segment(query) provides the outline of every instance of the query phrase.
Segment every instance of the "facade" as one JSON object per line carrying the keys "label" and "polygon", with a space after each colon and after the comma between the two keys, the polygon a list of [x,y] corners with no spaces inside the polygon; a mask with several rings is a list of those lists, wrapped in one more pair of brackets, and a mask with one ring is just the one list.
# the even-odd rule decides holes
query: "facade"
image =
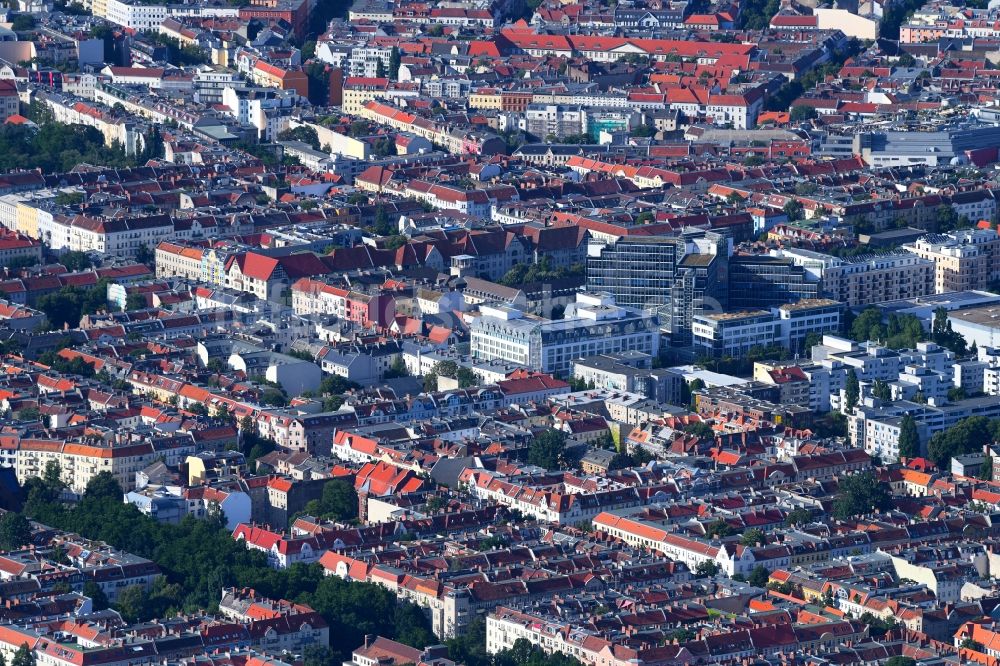
{"label": "facade", "polygon": [[689,344],[693,317],[704,311],[719,311],[724,307],[728,254],[728,238],[708,232],[678,237],[644,236],[638,237],[624,237],[608,243],[592,242],[588,245],[587,274],[587,288],[612,294],[620,306],[658,312],[676,344]]}
{"label": "facade", "polygon": [[[821,290],[824,296],[840,301],[850,308],[875,303],[916,298],[935,293],[935,264],[932,260],[916,256],[910,253],[901,254],[863,257],[848,261],[830,257],[834,261],[819,271],[821,280]],[[802,266],[809,259],[790,250],[787,255]]]}
{"label": "facade", "polygon": [[916,424],[923,448],[934,434],[950,428],[962,420],[974,416],[1000,418],[1000,404],[993,395],[963,400],[937,407],[910,402],[898,402],[889,407],[874,410],[860,409],[853,415],[849,416],[849,429],[852,434],[852,440],[863,444],[865,451],[871,455],[879,455],[884,461],[895,461],[900,456],[898,443],[902,419],[905,414],[912,416]]}
{"label": "facade", "polygon": [[823,299],[810,299],[787,304],[768,310],[756,310],[720,313],[706,313],[695,317],[693,329],[693,341],[697,353],[712,357],[741,358],[754,347],[778,346],[801,352],[806,338],[811,334],[822,336],[839,331],[842,308],[839,302]]}
{"label": "facade", "polygon": [[481,314],[471,324],[471,351],[474,358],[485,360],[502,360],[547,373],[569,374],[574,359],[585,356],[633,351],[655,355],[659,348],[659,333],[653,320],[634,311],[617,306],[614,298],[606,294],[578,294],[575,315],[561,320],[548,320],[527,316],[523,312],[509,308],[481,307]]}
{"label": "facade", "polygon": [[542,141],[550,136],[560,139],[573,135],[582,135],[588,133],[588,114],[582,107],[565,106],[553,104],[529,104],[525,112],[525,131]]}
{"label": "facade", "polygon": [[777,329],[775,318],[770,311],[752,310],[727,313],[709,313],[695,316],[692,331],[693,342],[696,349],[704,355],[711,357],[726,357],[737,358],[744,356],[751,348],[775,345]]}
{"label": "facade", "polygon": [[730,308],[748,308],[771,307],[804,299],[818,299],[819,285],[810,278],[803,268],[794,264],[791,260],[766,256],[755,256],[737,255],[730,258],[728,270],[728,292],[727,303]]}
{"label": "facade", "polygon": [[970,229],[950,233],[926,236],[904,248],[919,257],[934,262],[935,268],[934,288],[937,293],[983,289],[1000,278],[1000,235],[993,229]]}
{"label": "facade", "polygon": [[135,474],[155,461],[157,454],[149,442],[124,442],[112,445],[62,442],[49,440],[21,440],[15,454],[15,471],[18,479],[22,484],[29,478],[41,476],[49,462],[59,464],[62,479],[73,492],[82,493],[91,479],[100,472],[107,471],[114,475],[125,491],[135,488]]}
{"label": "facade", "polygon": [[19,112],[20,100],[15,82],[10,80],[0,80],[0,122],[4,121]]}

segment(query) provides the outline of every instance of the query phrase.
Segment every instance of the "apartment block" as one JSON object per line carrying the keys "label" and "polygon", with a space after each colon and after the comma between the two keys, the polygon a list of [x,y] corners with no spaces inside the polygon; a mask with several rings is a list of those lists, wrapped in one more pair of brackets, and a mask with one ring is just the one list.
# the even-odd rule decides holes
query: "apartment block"
{"label": "apartment block", "polygon": [[934,290],[938,293],[983,289],[1000,278],[1000,235],[993,229],[967,229],[945,234],[928,235],[903,248],[923,259],[933,261],[935,266]]}

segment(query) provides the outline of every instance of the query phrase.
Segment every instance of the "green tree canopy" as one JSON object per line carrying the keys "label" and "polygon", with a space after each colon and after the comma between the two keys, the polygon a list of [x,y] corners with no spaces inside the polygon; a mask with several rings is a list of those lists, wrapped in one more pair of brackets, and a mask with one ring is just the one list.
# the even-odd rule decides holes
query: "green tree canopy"
{"label": "green tree canopy", "polygon": [[892,507],[891,494],[887,484],[879,480],[871,470],[866,470],[860,473],[847,476],[840,479],[839,488],[839,495],[833,505],[833,515],[839,519],[849,519],[876,511],[886,510]]}
{"label": "green tree canopy", "polygon": [[7,550],[16,550],[28,544],[31,538],[31,529],[29,521],[20,513],[8,512],[0,516],[0,549]]}
{"label": "green tree canopy", "polygon": [[847,372],[845,387],[845,411],[850,412],[854,409],[858,402],[860,395],[860,384],[855,370],[851,367]]}
{"label": "green tree canopy", "polygon": [[919,456],[920,452],[920,440],[915,420],[910,414],[906,414],[901,421],[900,426],[900,434],[898,442],[899,457],[904,458],[913,458]]}
{"label": "green tree canopy", "polygon": [[91,580],[87,580],[84,584],[82,591],[83,595],[90,598],[92,602],[95,611],[109,608],[110,604],[105,593],[95,581]]}
{"label": "green tree canopy", "polygon": [[756,565],[751,571],[747,578],[748,583],[756,587],[766,588],[769,578],[769,571],[762,565]]}
{"label": "green tree canopy", "polygon": [[982,451],[984,446],[996,440],[1000,434],[1000,420],[991,420],[982,416],[973,416],[962,420],[949,429],[935,433],[928,443],[928,455],[941,469],[947,469],[951,458],[955,456]]}
{"label": "green tree canopy", "polygon": [[105,499],[121,501],[124,496],[124,491],[116,477],[110,471],[101,471],[90,479],[86,485],[85,494],[88,499]]}
{"label": "green tree canopy", "polygon": [[536,436],[529,447],[528,458],[528,463],[551,470],[559,469],[561,465],[565,463],[565,441],[566,437],[563,432],[553,429],[547,429]]}
{"label": "green tree canopy", "polygon": [[35,659],[34,654],[27,643],[23,643],[16,651],[11,662],[12,666],[35,666]]}
{"label": "green tree canopy", "polygon": [[308,502],[305,507],[304,513],[322,519],[328,519],[343,522],[358,518],[358,503],[359,499],[353,485],[344,479],[335,479],[324,483],[321,499]]}

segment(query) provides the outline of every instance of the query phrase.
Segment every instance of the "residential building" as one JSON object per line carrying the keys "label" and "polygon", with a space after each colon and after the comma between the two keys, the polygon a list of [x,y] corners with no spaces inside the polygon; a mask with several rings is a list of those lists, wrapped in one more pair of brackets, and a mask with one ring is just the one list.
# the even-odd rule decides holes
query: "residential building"
{"label": "residential building", "polygon": [[1000,279],[1000,235],[993,229],[967,229],[944,234],[928,235],[903,248],[917,256],[934,262],[935,268],[934,288],[936,293],[941,293],[982,289]]}

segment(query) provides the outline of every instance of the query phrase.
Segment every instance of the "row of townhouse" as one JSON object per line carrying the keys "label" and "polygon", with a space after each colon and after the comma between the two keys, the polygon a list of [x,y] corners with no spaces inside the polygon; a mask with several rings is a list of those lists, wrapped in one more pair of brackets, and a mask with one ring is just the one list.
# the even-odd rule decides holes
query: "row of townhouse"
{"label": "row of townhouse", "polygon": [[868,631],[866,624],[847,620],[825,620],[809,624],[770,624],[752,628],[706,633],[699,637],[685,642],[662,645],[643,643],[636,645],[623,639],[611,640],[587,629],[551,619],[538,613],[502,607],[487,618],[487,652],[492,654],[512,648],[516,640],[523,639],[549,653],[558,652],[575,658],[588,666],[626,666],[637,663],[687,664],[703,660],[709,663],[737,663],[762,656],[775,657],[782,654],[830,649],[843,643],[866,639]]}
{"label": "row of townhouse", "polygon": [[[391,588],[395,593],[400,574],[397,568],[394,572],[380,571],[381,580],[368,580],[373,570],[365,563],[361,572],[354,570],[348,575],[347,569],[339,568],[330,562],[340,562],[341,553],[366,551],[373,553],[404,534],[434,534],[460,531],[476,531],[494,523],[499,511],[495,506],[482,509],[438,514],[430,517],[380,523],[359,527],[325,527],[303,531],[294,526],[291,532],[266,528],[255,524],[240,523],[232,533],[233,538],[249,549],[266,553],[270,567],[281,569],[300,563],[306,564],[320,562],[327,570],[325,575],[337,575],[363,581],[386,583],[391,579],[394,584]],[[286,494],[293,488],[311,484],[320,494],[326,479],[318,479],[313,482],[293,482],[285,478],[271,477],[267,484]],[[289,516],[293,511],[285,511]]]}
{"label": "row of townhouse", "polygon": [[93,127],[102,133],[106,145],[111,146],[116,144],[122,146],[126,154],[133,155],[140,153],[145,147],[145,128],[131,120],[114,112],[110,108],[103,105],[51,94],[38,95],[40,100],[48,107],[56,121],[68,124],[76,124]]}
{"label": "row of townhouse", "polygon": [[342,428],[354,426],[358,421],[353,410],[348,408],[339,411],[308,414],[271,410],[262,411],[257,418],[257,425],[260,436],[273,440],[280,449],[287,451],[301,451],[316,455],[329,456],[335,435]]}
{"label": "row of townhouse", "polygon": [[654,523],[619,513],[605,512],[593,518],[594,529],[634,546],[658,552],[695,570],[699,565],[710,562],[715,564],[729,576],[739,575],[746,576],[757,566],[763,566],[769,570],[790,565],[794,554],[791,547],[784,545],[769,545],[757,547],[750,547],[732,543],[714,544],[672,533]]}
{"label": "row of townhouse", "polygon": [[458,154],[492,155],[505,152],[507,148],[504,140],[495,134],[464,127],[456,127],[446,123],[436,123],[377,100],[385,96],[372,94],[367,101],[361,102],[356,112],[360,117],[389,126],[401,131],[410,132],[446,149],[449,153]]}
{"label": "row of townhouse", "polygon": [[352,322],[364,328],[375,326],[381,328],[389,326],[395,320],[395,299],[392,294],[384,293],[371,294],[337,287],[312,278],[302,278],[294,283],[291,288],[293,310],[298,315],[332,315],[341,320]]}
{"label": "row of townhouse", "polygon": [[455,210],[470,216],[485,219],[491,219],[495,206],[520,200],[516,188],[507,185],[482,188],[461,189],[448,185],[413,179],[406,183],[404,190],[405,195],[426,202],[435,208]]}
{"label": "row of townhouse", "polygon": [[13,441],[7,440],[3,444],[7,461],[13,456],[15,474],[22,485],[29,479],[42,476],[50,463],[58,464],[62,479],[73,492],[82,493],[91,479],[101,472],[110,472],[125,490],[135,488],[135,473],[153,463],[159,455],[149,441],[102,442],[94,441],[75,442],[60,440],[30,439],[21,439]]}
{"label": "row of townhouse", "polygon": [[[442,581],[434,577],[408,574],[398,568],[374,564],[361,554],[329,551],[319,559],[327,574],[350,580],[376,583],[392,591],[400,598],[414,602],[430,615],[433,632],[441,638],[449,638],[460,634],[475,618],[484,616],[505,604],[529,604],[558,595],[584,592],[595,593],[617,584],[625,586],[633,582],[644,584],[672,581],[683,582],[689,579],[689,571],[663,563],[652,564],[648,562],[616,569],[606,581],[603,577],[557,574],[535,578],[493,581],[481,580],[472,585]],[[462,526],[469,526],[469,521],[462,521]]]}
{"label": "row of townhouse", "polygon": [[[147,246],[155,247],[156,277],[178,277],[207,283],[213,286],[224,287],[251,294],[265,300],[279,298],[287,288],[300,279],[329,274],[335,268],[313,253],[306,252],[289,255],[274,257],[254,252],[239,252],[181,244],[166,238],[151,244],[147,242]],[[298,306],[307,308],[301,298]]]}
{"label": "row of townhouse", "polygon": [[36,240],[44,242],[53,250],[59,252],[73,251],[96,252],[122,259],[133,259],[140,248],[153,248],[160,242],[175,235],[175,223],[168,215],[153,215],[142,217],[98,218],[80,214],[69,216],[59,214],[53,202],[58,193],[50,189],[28,194],[9,194],[0,196],[0,222],[3,226]]}
{"label": "row of townhouse", "polygon": [[[355,413],[359,427],[390,422],[403,424],[433,418],[453,418],[485,413],[515,405],[537,404],[553,396],[570,393],[569,385],[565,382],[543,374],[518,373],[524,376],[515,376],[496,383],[474,388],[435,392],[403,399],[368,401],[354,400],[350,405]],[[390,350],[393,356],[399,357],[401,348],[395,342],[378,346]],[[345,450],[342,457],[352,459],[349,452]],[[391,362],[383,360],[381,365],[387,368]],[[334,451],[338,451],[336,441]]]}
{"label": "row of townhouse", "polygon": [[532,487],[497,476],[490,472],[468,468],[459,476],[459,481],[467,486],[470,492],[478,498],[495,502],[541,520],[561,525],[572,525],[593,520],[604,512],[641,506],[645,501],[643,494],[636,488],[617,488],[583,492],[571,492],[563,489],[557,490],[547,487]]}
{"label": "row of townhouse", "polygon": [[342,96],[342,106],[345,113],[360,114],[368,102],[380,99],[405,104],[405,100],[417,98],[420,93],[420,87],[418,83],[408,82],[402,83],[393,81],[384,77],[347,77],[343,83]]}

